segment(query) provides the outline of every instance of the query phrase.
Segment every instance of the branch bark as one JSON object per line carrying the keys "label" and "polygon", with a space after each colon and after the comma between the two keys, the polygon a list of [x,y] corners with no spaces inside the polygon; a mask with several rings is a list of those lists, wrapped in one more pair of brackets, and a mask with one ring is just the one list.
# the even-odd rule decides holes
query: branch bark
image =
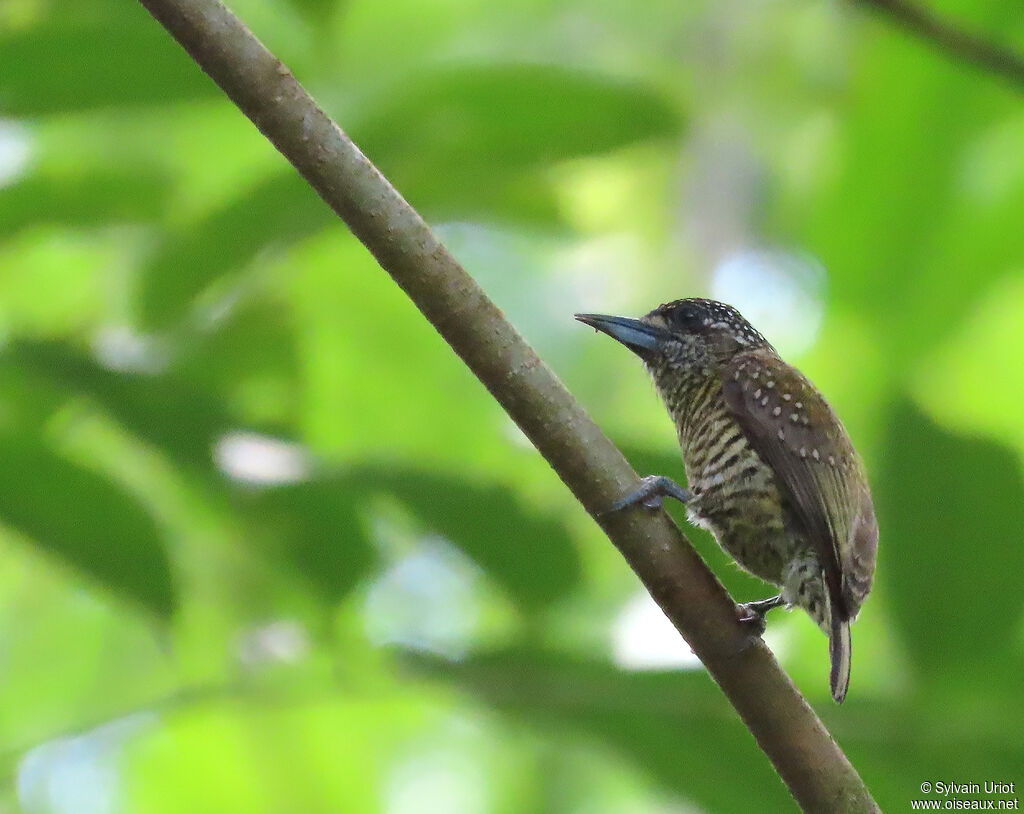
{"label": "branch bark", "polygon": [[947,21],[941,19],[929,11],[907,0],[854,0],[857,4],[874,9],[889,16],[893,21],[935,48],[954,61],[961,61],[995,74],[1010,82],[1019,91],[1024,89],[1024,56],[1009,48],[986,40],[972,33],[964,31]]}
{"label": "branch bark", "polygon": [[282,63],[269,52],[235,16],[216,0],[139,0],[333,208],[521,428],[572,492],[600,525],[724,691],[803,809],[815,812],[865,812],[878,810],[861,778],[761,640],[750,636],[736,621],[734,603],[667,514],[636,511],[600,515],[616,498],[638,486],[636,474],[616,447],[601,432],[557,378],[438,240],[420,217],[342,131],[316,104]]}

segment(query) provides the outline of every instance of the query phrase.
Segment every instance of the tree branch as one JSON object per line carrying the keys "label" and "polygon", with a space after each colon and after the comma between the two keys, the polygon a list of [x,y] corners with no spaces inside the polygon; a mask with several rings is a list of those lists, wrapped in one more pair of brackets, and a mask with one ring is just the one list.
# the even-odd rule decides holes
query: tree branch
{"label": "tree branch", "polygon": [[804,810],[819,812],[865,812],[878,810],[860,777],[760,639],[751,636],[736,622],[734,603],[667,514],[636,511],[600,515],[616,499],[639,484],[629,464],[402,197],[297,82],[287,68],[265,48],[237,18],[215,0],[140,0],[332,207],[511,416],[607,534],[724,691]]}
{"label": "tree branch", "polygon": [[938,50],[954,61],[962,61],[998,75],[1007,80],[1019,90],[1024,90],[1024,56],[1009,48],[986,40],[974,34],[961,30],[952,24],[939,18],[929,11],[906,0],[853,0],[861,5],[872,8],[891,17],[894,21]]}

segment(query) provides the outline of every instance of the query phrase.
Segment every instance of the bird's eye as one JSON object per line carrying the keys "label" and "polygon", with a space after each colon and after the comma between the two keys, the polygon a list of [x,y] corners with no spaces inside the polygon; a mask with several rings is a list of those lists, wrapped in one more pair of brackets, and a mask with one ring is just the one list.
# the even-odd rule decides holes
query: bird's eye
{"label": "bird's eye", "polygon": [[688,305],[681,308],[677,311],[676,319],[680,327],[691,330],[701,327],[703,320],[701,313],[697,308]]}

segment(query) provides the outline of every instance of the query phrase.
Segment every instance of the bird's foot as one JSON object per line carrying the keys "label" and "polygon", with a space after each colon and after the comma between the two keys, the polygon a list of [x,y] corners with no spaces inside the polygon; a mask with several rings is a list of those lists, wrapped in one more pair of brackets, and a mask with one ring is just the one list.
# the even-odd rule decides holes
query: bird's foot
{"label": "bird's foot", "polygon": [[767,599],[747,603],[737,604],[736,609],[737,620],[742,624],[749,625],[755,629],[758,635],[762,635],[766,628],[766,615],[769,611],[787,604],[782,596],[778,595]]}
{"label": "bird's foot", "polygon": [[611,507],[610,511],[615,512],[634,505],[641,504],[645,507],[654,510],[662,508],[664,497],[672,497],[684,503],[688,502],[692,497],[691,493],[666,476],[652,476],[641,478],[642,485],[640,489],[614,502]]}

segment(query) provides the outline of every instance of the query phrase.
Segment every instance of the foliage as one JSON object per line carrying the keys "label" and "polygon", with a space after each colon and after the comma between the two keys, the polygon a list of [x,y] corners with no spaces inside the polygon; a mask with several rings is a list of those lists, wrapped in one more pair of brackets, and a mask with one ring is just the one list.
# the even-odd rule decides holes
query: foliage
{"label": "foliage", "polygon": [[[658,638],[655,616],[636,615],[638,585],[606,540],[489,397],[320,201],[140,8],[110,0],[20,0],[0,6],[0,391],[0,752],[4,776],[0,811],[293,812],[750,811],[791,809],[787,794],[734,713],[678,642]],[[706,293],[732,300],[829,394],[869,463],[882,529],[878,584],[855,628],[851,697],[838,709],[828,699],[826,642],[798,613],[770,619],[768,640],[887,810],[907,808],[924,781],[1024,782],[1022,561],[1024,401],[1024,229],[1024,113],[1010,89],[844,7],[794,0],[762,5],[568,3],[245,1],[237,9],[425,216],[642,471],[681,475],[670,426],[634,358],[572,322],[572,311],[642,313],[667,298]],[[1012,4],[947,2],[969,25],[1024,44],[1024,21]],[[767,595],[698,530],[693,540],[738,600]]]}

